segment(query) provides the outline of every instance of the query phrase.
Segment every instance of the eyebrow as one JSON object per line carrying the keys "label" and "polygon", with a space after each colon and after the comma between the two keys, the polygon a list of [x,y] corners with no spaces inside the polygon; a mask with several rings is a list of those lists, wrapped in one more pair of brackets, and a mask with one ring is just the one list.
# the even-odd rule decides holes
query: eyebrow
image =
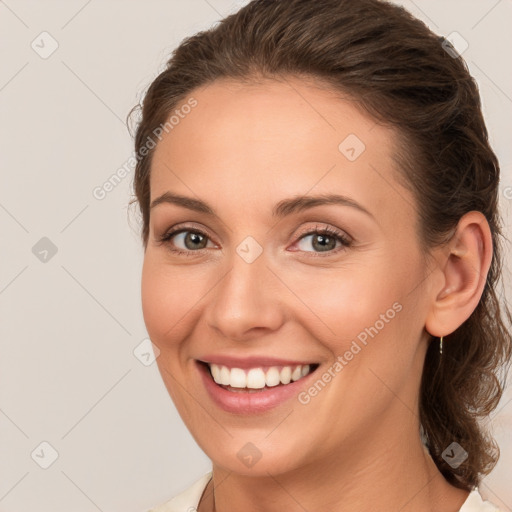
{"label": "eyebrow", "polygon": [[[361,205],[349,197],[337,194],[322,194],[324,195],[310,196],[302,195],[282,200],[275,205],[272,211],[272,217],[277,218],[282,218],[292,214],[300,212],[316,206],[334,204],[352,207],[375,219],[374,215]],[[152,201],[150,209],[164,203],[177,205],[188,209],[194,211],[217,217],[215,210],[205,202],[201,200],[168,192],[166,192]]]}

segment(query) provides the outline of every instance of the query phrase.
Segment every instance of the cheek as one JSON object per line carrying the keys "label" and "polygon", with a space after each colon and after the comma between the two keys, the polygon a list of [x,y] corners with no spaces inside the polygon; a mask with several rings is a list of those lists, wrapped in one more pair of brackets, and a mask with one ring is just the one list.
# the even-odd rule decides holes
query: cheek
{"label": "cheek", "polygon": [[165,256],[149,252],[145,256],[142,270],[141,291],[142,310],[147,331],[153,341],[163,349],[172,345],[174,340],[178,341],[184,338],[191,325],[197,321],[197,314],[200,310],[208,291],[213,285],[207,274],[199,269],[194,265],[170,265],[165,260]]}
{"label": "cheek", "polygon": [[153,341],[163,348],[163,341],[174,334],[173,326],[177,325],[184,312],[186,299],[181,292],[183,285],[177,272],[170,272],[157,262],[155,257],[150,254],[145,257],[142,271],[141,290],[142,311],[148,333]]}
{"label": "cheek", "polygon": [[319,325],[314,335],[336,353],[343,352],[349,344],[361,334],[363,338],[365,330],[380,320],[380,314],[395,317],[393,306],[400,298],[399,284],[393,279],[388,279],[389,275],[382,270],[385,264],[381,261],[375,261],[371,267],[354,267],[340,269],[323,273],[316,270],[310,275],[294,279],[294,290],[305,306],[299,306],[311,316],[312,321],[311,325]]}

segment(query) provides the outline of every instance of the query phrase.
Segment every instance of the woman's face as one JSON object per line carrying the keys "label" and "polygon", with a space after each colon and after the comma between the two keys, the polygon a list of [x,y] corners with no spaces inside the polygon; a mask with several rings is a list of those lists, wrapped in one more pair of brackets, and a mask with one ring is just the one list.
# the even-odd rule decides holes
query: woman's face
{"label": "woman's face", "polygon": [[[430,280],[416,231],[416,208],[412,194],[397,182],[392,132],[359,112],[351,102],[335,98],[334,94],[291,78],[284,83],[268,82],[249,86],[221,80],[193,92],[197,105],[180,118],[156,146],[151,171],[151,200],[150,229],[142,276],[143,313],[149,336],[160,351],[157,361],[163,380],[181,416],[194,438],[216,465],[238,473],[256,475],[275,474],[365,450],[389,449],[397,432],[418,434],[417,397],[428,335],[424,329]],[[299,197],[333,197],[331,202],[295,200]],[[218,365],[213,371],[223,386],[215,383],[205,362]],[[189,203],[173,201],[171,195],[189,198]],[[176,233],[161,242],[172,229]]]}

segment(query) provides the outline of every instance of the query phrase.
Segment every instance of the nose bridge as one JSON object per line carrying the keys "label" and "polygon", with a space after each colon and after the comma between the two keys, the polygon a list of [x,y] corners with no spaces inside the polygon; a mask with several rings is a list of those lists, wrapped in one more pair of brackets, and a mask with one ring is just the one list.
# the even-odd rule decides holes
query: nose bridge
{"label": "nose bridge", "polygon": [[268,262],[261,246],[254,239],[245,239],[237,248],[231,259],[231,266],[217,284],[211,301],[208,321],[210,326],[220,331],[223,336],[232,339],[243,339],[249,333],[262,328],[277,329],[282,321],[282,312],[277,300],[275,277],[267,266]]}

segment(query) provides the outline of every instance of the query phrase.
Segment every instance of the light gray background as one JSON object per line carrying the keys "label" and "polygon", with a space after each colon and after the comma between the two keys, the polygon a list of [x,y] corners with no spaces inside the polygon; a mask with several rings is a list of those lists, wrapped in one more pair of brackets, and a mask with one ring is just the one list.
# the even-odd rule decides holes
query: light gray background
{"label": "light gray background", "polygon": [[[96,200],[92,193],[132,156],[132,143],[124,123],[127,112],[139,100],[152,79],[161,71],[171,50],[186,36],[208,27],[243,3],[226,0],[147,1],[95,0],[52,1],[0,0],[0,39],[3,50],[0,71],[0,162],[0,512],[69,512],[117,511],[142,512],[181,491],[211,467],[183,425],[165,389],[155,364],[145,366],[132,352],[147,336],[141,312],[140,281],[142,254],[135,215],[129,221],[127,208],[134,169],[104,200]],[[512,109],[512,80],[510,65],[512,2],[508,0],[405,1],[401,3],[438,33],[447,36],[455,30],[470,44],[463,54],[479,84],[492,143],[500,158],[503,174],[500,198],[507,234],[510,238],[512,191],[510,124]],[[509,390],[494,421],[503,459],[480,490],[508,511],[512,511],[512,490],[506,480],[512,464],[512,394]],[[58,248],[55,255],[40,253],[38,258],[31,249],[45,236]],[[52,41],[40,33],[47,30],[60,46],[46,59],[30,46],[34,40],[40,52],[50,50]],[[47,470],[39,466],[51,462],[52,449],[42,443],[48,442],[59,456]],[[506,265],[511,266],[509,246]]]}

